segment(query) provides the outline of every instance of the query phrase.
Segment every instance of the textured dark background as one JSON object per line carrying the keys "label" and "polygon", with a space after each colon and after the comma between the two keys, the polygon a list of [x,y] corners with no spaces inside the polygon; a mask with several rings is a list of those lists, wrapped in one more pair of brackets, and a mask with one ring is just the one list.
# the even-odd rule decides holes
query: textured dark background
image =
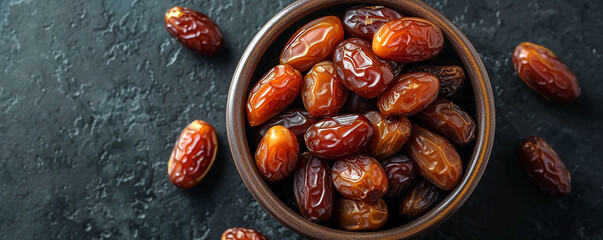
{"label": "textured dark background", "polygon": [[[267,20],[292,1],[257,0],[253,1],[223,0],[160,1],[156,0],[75,1],[65,0],[1,0],[0,5],[0,239],[217,239],[227,227],[246,226],[258,229],[272,239],[296,239],[300,237],[273,220],[250,195],[240,179],[230,155],[225,130],[225,103],[232,73],[247,43]],[[603,93],[603,12],[603,1],[574,0],[570,1],[526,0],[472,1],[468,0],[442,1],[428,0],[430,4],[447,16],[466,34],[482,57],[490,76],[495,95],[497,115],[496,141],[489,166],[480,184],[465,205],[447,221],[424,238],[431,239],[603,239]],[[510,58],[514,47],[524,40],[545,45],[557,54],[577,75],[583,90],[581,98],[573,104],[560,105],[548,102],[525,86],[514,73]],[[216,164],[200,186],[191,191],[180,191],[170,183],[166,175],[166,165],[173,144],[182,128],[195,119],[205,119],[217,128],[221,146]],[[563,158],[572,175],[573,193],[564,199],[554,200],[540,194],[522,173],[514,154],[515,146],[520,139],[530,135],[539,135],[548,141]],[[173,5],[181,5],[200,10],[214,19],[221,27],[225,37],[225,48],[218,56],[204,57],[185,49],[165,31],[163,24],[163,13]]]}

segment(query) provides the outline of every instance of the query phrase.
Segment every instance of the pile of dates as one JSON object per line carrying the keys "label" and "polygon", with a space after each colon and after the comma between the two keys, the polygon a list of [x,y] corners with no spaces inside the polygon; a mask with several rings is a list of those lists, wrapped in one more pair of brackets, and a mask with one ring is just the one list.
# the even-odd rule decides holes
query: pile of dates
{"label": "pile of dates", "polygon": [[455,188],[463,175],[462,161],[455,147],[469,144],[475,137],[475,123],[470,115],[449,99],[457,93],[466,76],[462,67],[438,65],[438,57],[444,46],[444,37],[440,28],[429,20],[405,16],[397,11],[382,6],[361,6],[348,9],[342,18],[335,16],[325,16],[310,21],[293,34],[280,53],[280,64],[269,70],[252,88],[247,98],[246,115],[256,139],[255,160],[259,173],[269,182],[292,181],[293,195],[301,214],[311,221],[332,224],[342,229],[352,231],[373,230],[381,228],[392,214],[399,216],[418,217],[430,210],[451,190]]}

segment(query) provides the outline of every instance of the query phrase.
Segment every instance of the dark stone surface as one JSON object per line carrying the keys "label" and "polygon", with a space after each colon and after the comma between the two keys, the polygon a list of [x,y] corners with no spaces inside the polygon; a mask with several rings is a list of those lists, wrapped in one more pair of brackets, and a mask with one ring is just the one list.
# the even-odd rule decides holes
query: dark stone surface
{"label": "dark stone surface", "polygon": [[[246,226],[258,229],[272,239],[294,239],[301,238],[273,220],[250,195],[240,179],[230,155],[225,130],[225,103],[232,73],[244,48],[260,27],[273,15],[292,1],[221,1],[161,1],[155,0],[137,1],[1,0],[0,9],[0,239],[217,239],[227,227]],[[600,81],[603,74],[603,1],[568,1],[510,0],[488,1],[440,1],[428,0],[431,4],[454,22],[472,41],[488,69],[495,95],[497,112],[496,140],[489,166],[480,184],[465,205],[446,222],[427,235],[425,239],[603,239],[603,107],[603,85]],[[525,86],[514,73],[510,58],[513,48],[522,41],[532,41],[549,47],[576,72],[583,90],[581,98],[573,104],[560,105],[548,102]],[[166,165],[173,143],[183,127],[194,119],[205,119],[217,128],[221,148],[213,169],[199,187],[191,191],[177,190],[166,177]],[[563,158],[572,175],[573,193],[558,201],[541,195],[521,171],[514,154],[515,146],[520,138],[536,134],[547,140]],[[219,56],[205,57],[189,51],[168,35],[163,26],[163,13],[174,4],[198,9],[210,16],[221,26],[225,37],[225,47]]]}

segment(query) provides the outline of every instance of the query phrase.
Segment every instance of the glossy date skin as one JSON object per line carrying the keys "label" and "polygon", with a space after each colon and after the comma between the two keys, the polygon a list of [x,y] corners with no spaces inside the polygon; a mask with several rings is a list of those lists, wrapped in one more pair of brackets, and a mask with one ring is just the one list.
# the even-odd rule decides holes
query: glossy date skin
{"label": "glossy date skin", "polygon": [[363,200],[374,202],[386,194],[388,190],[388,178],[381,164],[375,159],[366,155],[358,155],[341,159],[336,161],[331,170],[331,176],[335,189],[345,197],[350,199]]}
{"label": "glossy date skin", "polygon": [[378,110],[377,105],[377,98],[369,99],[364,98],[353,92],[349,91],[347,100],[342,109],[341,112],[346,114],[353,113],[363,114],[369,111],[374,110]]}
{"label": "glossy date skin", "polygon": [[324,119],[309,127],[304,136],[307,148],[315,156],[325,159],[336,159],[353,155],[361,150],[370,140],[374,136],[374,131],[371,122],[363,116],[358,114],[348,114]]}
{"label": "glossy date skin", "polygon": [[462,67],[454,65],[446,66],[442,66],[424,65],[422,66],[415,67],[407,71],[408,73],[417,72],[425,72],[433,74],[438,78],[439,82],[439,88],[438,95],[444,97],[451,97],[459,90],[463,83],[465,79],[465,73]]}
{"label": "glossy date skin", "polygon": [[330,172],[330,168],[327,162],[324,160],[317,158],[308,152],[305,152],[300,158],[299,164],[301,164],[296,171],[294,181],[294,193],[296,200],[296,202],[303,216],[313,222],[319,222],[328,220],[331,216],[333,208],[333,190]]}
{"label": "glossy date skin", "polygon": [[221,240],[267,240],[267,239],[264,235],[257,231],[253,229],[241,227],[234,227],[226,230],[222,235]]}
{"label": "glossy date skin", "polygon": [[288,65],[277,65],[266,73],[255,85],[252,89],[247,100],[246,109],[248,123],[252,126],[256,126],[261,124],[285,110],[296,98],[300,91],[302,83],[302,74]]}
{"label": "glossy date skin", "polygon": [[303,142],[304,138],[303,137],[306,131],[311,125],[315,124],[318,120],[310,115],[309,113],[302,109],[290,109],[272,118],[261,125],[257,129],[255,138],[258,143],[270,128],[277,125],[280,125],[285,127],[292,131],[296,136],[299,142]]}
{"label": "glossy date skin", "polygon": [[401,154],[398,154],[386,159],[381,161],[381,165],[382,165],[385,171],[388,178],[389,189],[386,195],[387,198],[392,199],[396,199],[400,197],[414,181],[416,177],[416,169],[413,160],[406,156]]}
{"label": "glossy date skin", "polygon": [[363,115],[371,121],[375,133],[371,141],[370,141],[365,149],[367,154],[376,158],[377,159],[383,159],[391,156],[400,151],[400,150],[409,138],[411,133],[411,124],[407,117],[401,116],[384,117],[379,111],[369,111]]}
{"label": "glossy date skin", "polygon": [[332,62],[328,61],[324,61],[314,65],[304,78],[302,89],[302,97],[303,103],[308,113],[315,117],[332,117],[337,115],[345,103],[347,98],[348,90],[343,84],[336,72]]}
{"label": "glossy date skin", "polygon": [[317,63],[329,57],[338,43],[342,41],[344,37],[344,32],[343,27],[339,18],[334,16],[325,16],[314,20],[301,27],[290,39],[285,46],[280,55],[280,64],[289,64],[299,71],[303,72],[309,69]]}
{"label": "glossy date skin", "polygon": [[517,150],[517,156],[524,171],[538,187],[543,192],[554,197],[560,198],[568,195],[571,191],[571,179],[570,174],[562,160],[549,144],[539,137],[528,137],[521,141]]}
{"label": "glossy date skin", "polygon": [[334,221],[340,229],[351,231],[374,230],[381,228],[384,225],[388,218],[388,211],[386,202],[382,199],[372,202],[344,198],[340,198],[337,202],[334,214]]}
{"label": "glossy date skin", "polygon": [[168,175],[171,182],[176,186],[183,189],[188,189],[193,187],[199,183],[205,176],[213,164],[215,160],[218,148],[217,136],[214,127],[204,121],[199,120],[195,120],[186,127],[180,135],[172,151],[168,164]]}
{"label": "glossy date skin", "polygon": [[424,109],[436,99],[439,86],[439,81],[435,75],[428,73],[407,73],[396,78],[396,83],[378,98],[378,107],[381,113],[385,116],[394,116],[398,115],[407,116],[413,115]]}
{"label": "glossy date skin", "polygon": [[296,136],[288,129],[279,125],[269,129],[262,139],[255,153],[255,160],[258,170],[265,180],[274,182],[282,180],[288,177],[295,169],[298,162],[300,151]]}
{"label": "glossy date skin", "polygon": [[393,20],[386,23],[376,32],[373,38],[372,47],[373,52],[382,59],[403,62],[415,62],[424,61],[434,57],[442,51],[444,43],[444,37],[440,28],[430,21],[422,18],[400,18],[402,19]]}
{"label": "glossy date skin", "polygon": [[555,54],[543,46],[528,42],[525,42],[518,45],[514,51],[512,60],[514,67],[518,74],[525,84],[544,97],[549,100],[561,103],[571,102],[579,97],[581,93],[581,89],[576,76]]}
{"label": "glossy date skin", "polygon": [[462,175],[462,163],[459,155],[455,148],[444,138],[417,125],[413,125],[411,137],[406,145],[406,149],[409,155],[415,162],[420,175],[422,177],[438,187],[447,191],[452,190],[460,180]]}
{"label": "glossy date skin", "polygon": [[211,55],[216,53],[222,46],[222,34],[218,26],[209,18],[203,14],[194,10],[182,7],[176,6],[167,11],[164,18],[165,22],[165,26],[168,32],[179,41],[186,46],[204,55]]}
{"label": "glossy date skin", "polygon": [[343,26],[345,31],[349,36],[358,37],[370,42],[373,38],[374,33],[384,24],[387,22],[404,17],[405,16],[395,10],[381,6],[361,6],[352,8],[346,11],[343,22]]}
{"label": "glossy date skin", "polygon": [[424,126],[447,139],[455,145],[465,145],[471,142],[475,137],[475,133],[476,125],[473,119],[462,109],[452,102],[443,98],[437,98],[432,104],[422,111],[413,116],[415,119]]}
{"label": "glossy date skin", "polygon": [[333,57],[333,62],[335,66],[337,73],[346,87],[360,96],[368,99],[377,97],[386,90],[394,78],[394,74],[389,63],[378,58],[371,50],[370,43],[360,38],[352,38],[342,41],[336,48]]}
{"label": "glossy date skin", "polygon": [[436,205],[439,201],[441,195],[443,195],[442,190],[427,181],[423,179],[419,179],[418,181],[412,188],[405,196],[401,202],[399,208],[399,214],[402,215],[413,216],[411,217],[419,216],[424,214]]}

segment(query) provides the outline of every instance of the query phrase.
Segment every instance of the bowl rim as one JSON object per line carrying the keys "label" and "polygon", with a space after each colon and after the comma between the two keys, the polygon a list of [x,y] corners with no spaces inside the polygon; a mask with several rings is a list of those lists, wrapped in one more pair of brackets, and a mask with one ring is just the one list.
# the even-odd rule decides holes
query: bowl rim
{"label": "bowl rim", "polygon": [[[486,168],[494,141],[495,117],[494,100],[489,78],[480,57],[468,39],[450,20],[428,5],[418,0],[353,0],[349,1],[315,0],[298,0],[281,10],[264,25],[252,39],[245,50],[234,72],[228,95],[226,110],[228,140],[236,167],[244,183],[252,195],[270,215],[282,224],[304,237],[318,239],[399,239],[415,237],[430,230],[449,217],[463,205],[477,185]],[[253,156],[248,147],[245,128],[246,120],[244,110],[250,83],[259,62],[266,50],[283,31],[302,18],[317,10],[344,4],[373,5],[381,5],[395,9],[405,14],[425,18],[433,22],[441,28],[446,40],[456,53],[466,69],[466,75],[472,85],[476,108],[476,122],[478,130],[473,151],[460,182],[438,205],[422,216],[406,224],[393,228],[369,232],[352,232],[330,228],[307,220],[284,204],[270,189],[257,170]]]}

